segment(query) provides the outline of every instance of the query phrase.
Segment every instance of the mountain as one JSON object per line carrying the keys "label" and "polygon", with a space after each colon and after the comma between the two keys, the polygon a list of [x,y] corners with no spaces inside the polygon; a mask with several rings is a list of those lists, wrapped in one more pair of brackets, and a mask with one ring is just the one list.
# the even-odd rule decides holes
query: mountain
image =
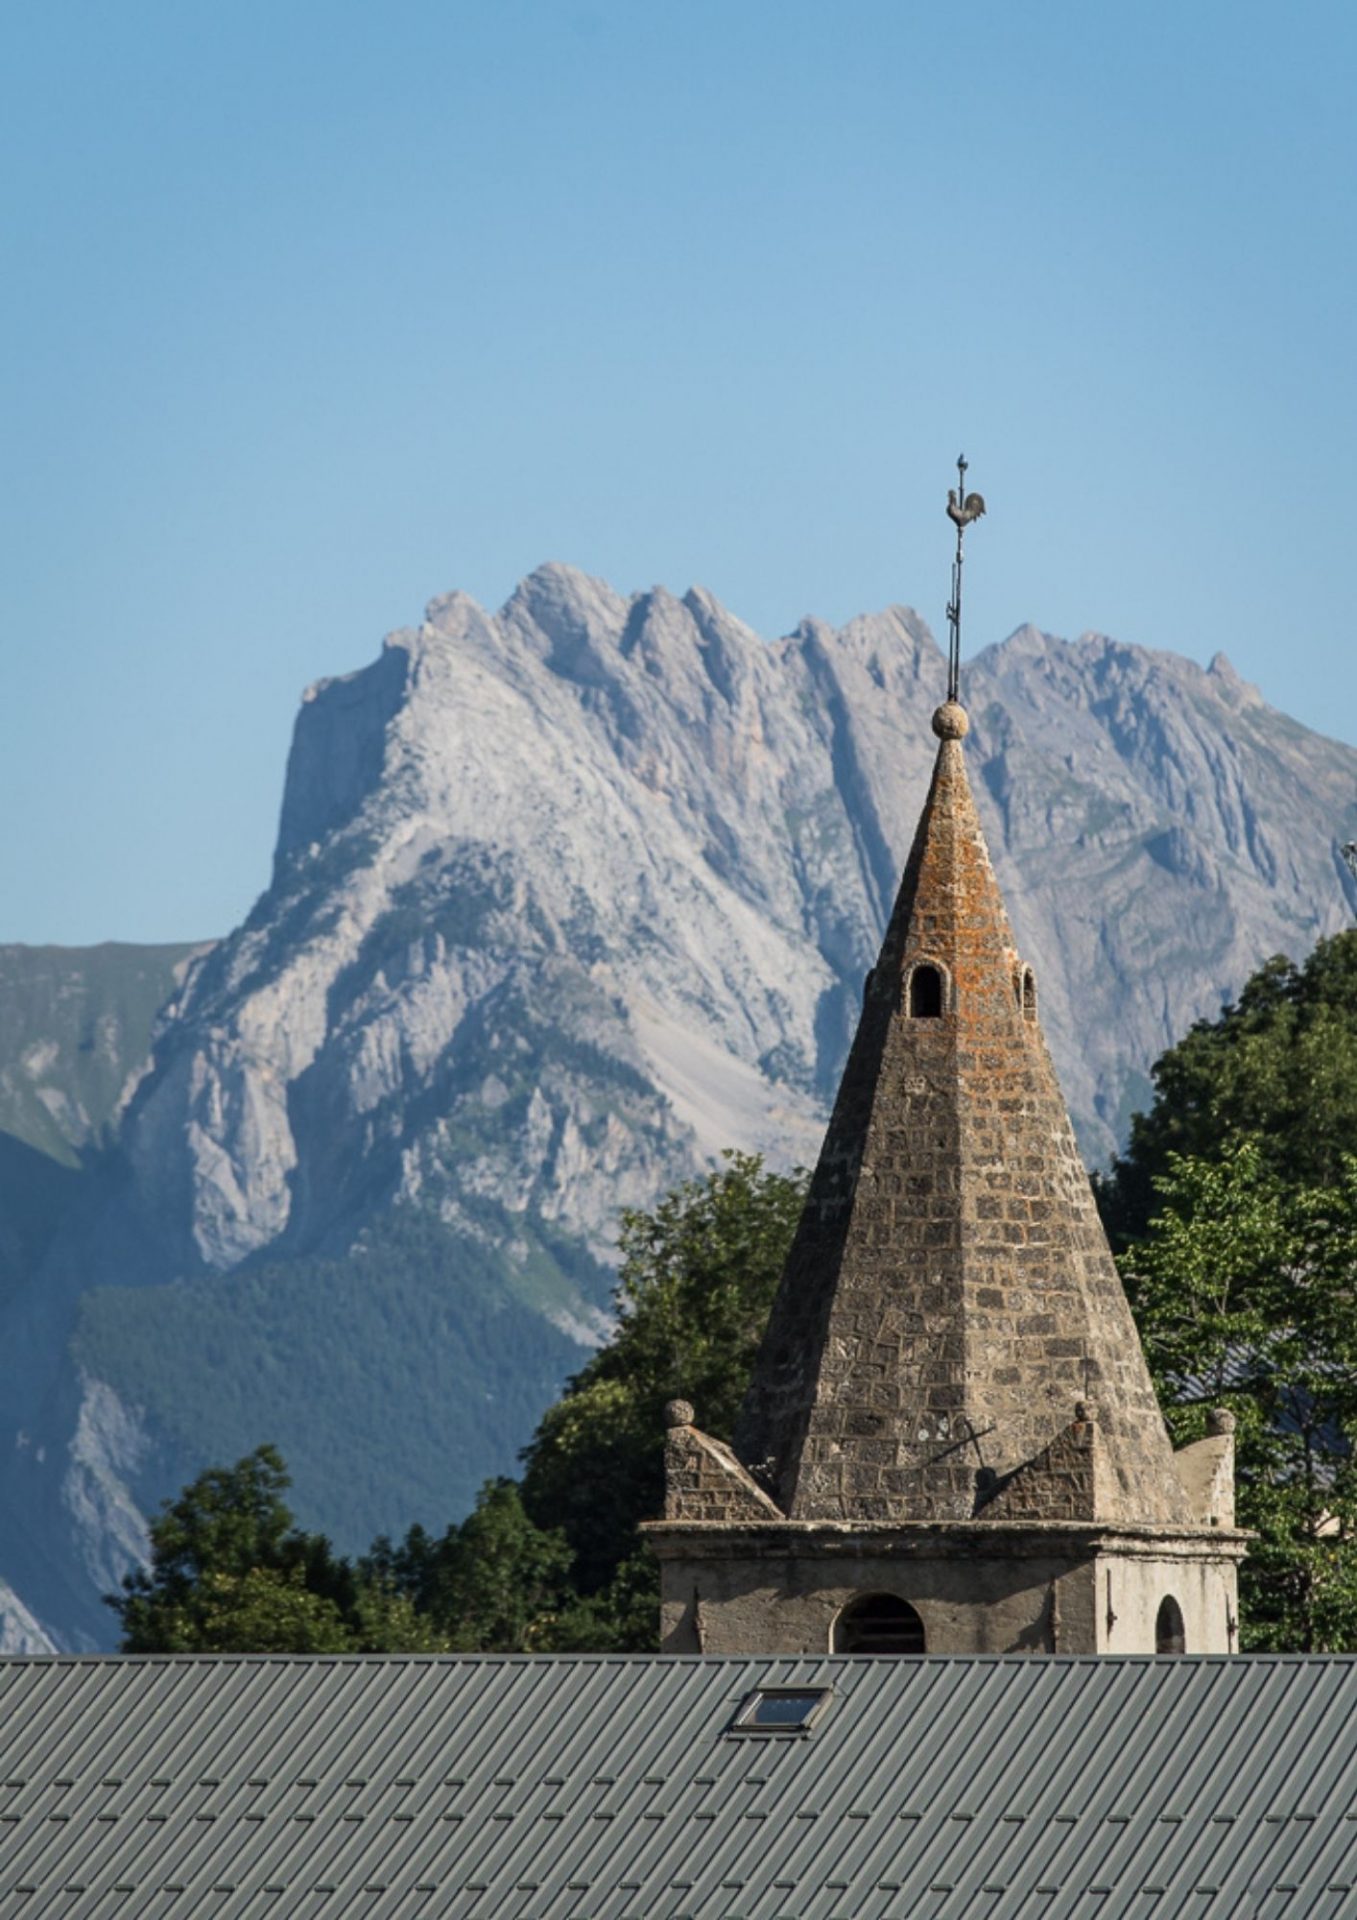
{"label": "mountain", "polygon": [[[541,1406],[604,1328],[616,1218],[734,1144],[787,1161],[811,1159],[926,785],[945,664],[923,621],[906,607],[765,642],[702,591],[624,596],[568,567],[544,566],[493,617],[460,593],[432,602],[420,627],[391,634],[373,665],[308,691],[294,733],[272,881],[243,926],[181,966],[112,1142],[88,1161],[44,1256],[4,1305],[0,1398],[14,1439],[0,1477],[0,1573],[54,1638],[81,1644],[109,1636],[96,1601],[138,1549],[147,1505],[204,1463],[276,1439],[295,1470],[298,1511],[350,1547],[417,1518],[440,1525],[468,1503],[484,1474],[509,1469]],[[1157,1053],[1278,949],[1298,954],[1349,920],[1357,900],[1338,847],[1357,833],[1357,754],[1273,712],[1219,655],[1209,668],[1093,635],[1069,644],[1026,627],[967,664],[968,761],[994,856],[1086,1154],[1102,1159],[1119,1136]]]}
{"label": "mountain", "polygon": [[186,944],[149,946],[110,942],[88,948],[0,945],[0,1135],[27,1144],[64,1165],[77,1167],[83,1150],[108,1143],[131,1088],[130,1082],[146,1064],[155,1016],[181,978],[185,962],[205,948]]}
{"label": "mountain", "polygon": [[143,946],[109,942],[87,949],[0,945],[0,1297],[39,1261],[51,1232],[74,1195],[82,1162],[110,1145],[137,1074],[147,1065],[154,1017],[176,985],[189,958],[202,949],[187,945]]}

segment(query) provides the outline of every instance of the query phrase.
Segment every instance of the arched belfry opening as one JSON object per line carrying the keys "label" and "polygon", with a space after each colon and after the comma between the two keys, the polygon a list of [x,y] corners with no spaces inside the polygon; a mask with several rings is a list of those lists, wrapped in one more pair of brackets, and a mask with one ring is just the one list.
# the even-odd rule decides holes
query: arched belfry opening
{"label": "arched belfry opening", "polygon": [[908,1010],[911,1018],[921,1019],[940,1018],[944,1009],[944,979],[941,970],[931,963],[920,963],[911,970],[908,985]]}
{"label": "arched belfry opening", "polygon": [[1155,1628],[1155,1651],[1157,1655],[1182,1655],[1186,1653],[1184,1617],[1178,1603],[1172,1596],[1165,1596],[1158,1609]]}
{"label": "arched belfry opening", "polygon": [[876,1593],[859,1597],[844,1607],[834,1623],[832,1650],[836,1653],[866,1655],[919,1656],[926,1651],[924,1626],[918,1612],[906,1601],[892,1594]]}

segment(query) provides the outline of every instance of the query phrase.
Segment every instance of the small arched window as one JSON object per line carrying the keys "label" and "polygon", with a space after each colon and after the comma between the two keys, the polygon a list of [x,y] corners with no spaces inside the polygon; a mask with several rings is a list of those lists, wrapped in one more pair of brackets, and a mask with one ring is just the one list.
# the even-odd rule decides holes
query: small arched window
{"label": "small arched window", "polygon": [[1158,1610],[1155,1629],[1155,1651],[1157,1655],[1182,1655],[1186,1652],[1184,1619],[1177,1601],[1171,1596],[1166,1596],[1162,1601]]}
{"label": "small arched window", "polygon": [[878,1593],[863,1596],[849,1603],[838,1616],[833,1631],[833,1652],[866,1655],[916,1656],[925,1653],[925,1633],[921,1617],[908,1602],[894,1595]]}
{"label": "small arched window", "polygon": [[1031,966],[1025,966],[1021,971],[1020,1002],[1024,1017],[1035,1020],[1037,1008],[1035,975]]}
{"label": "small arched window", "polygon": [[943,1011],[943,977],[938,967],[925,963],[915,966],[910,975],[908,993],[910,1018],[939,1018]]}

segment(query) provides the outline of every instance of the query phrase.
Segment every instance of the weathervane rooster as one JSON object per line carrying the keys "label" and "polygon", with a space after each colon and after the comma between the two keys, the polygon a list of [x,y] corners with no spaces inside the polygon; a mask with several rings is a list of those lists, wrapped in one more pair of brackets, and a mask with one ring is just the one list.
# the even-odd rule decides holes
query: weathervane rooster
{"label": "weathervane rooster", "polygon": [[952,596],[947,609],[949,629],[948,700],[955,702],[959,697],[959,681],[963,539],[965,528],[986,513],[984,497],[977,492],[966,493],[965,478],[968,463],[963,455],[958,458],[958,487],[948,491],[947,513],[956,528],[956,549],[952,577]]}
{"label": "weathervane rooster", "polygon": [[984,498],[979,492],[972,492],[960,498],[957,489],[950,489],[948,493],[947,515],[959,529],[963,529],[977,519],[985,514],[986,510]]}

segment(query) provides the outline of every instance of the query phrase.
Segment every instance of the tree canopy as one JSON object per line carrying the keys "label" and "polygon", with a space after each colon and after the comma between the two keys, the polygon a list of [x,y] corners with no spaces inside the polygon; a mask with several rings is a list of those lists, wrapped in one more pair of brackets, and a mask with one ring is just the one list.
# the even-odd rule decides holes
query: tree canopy
{"label": "tree canopy", "polygon": [[663,1505],[663,1407],[674,1396],[692,1401],[701,1423],[715,1433],[730,1433],[804,1198],[805,1176],[770,1173],[757,1156],[730,1153],[722,1170],[679,1186],[650,1211],[622,1214],[616,1330],[544,1416],[524,1455],[523,1504],[537,1522],[561,1525],[576,1556],[576,1571],[583,1593],[596,1594],[637,1550],[637,1522],[658,1515]]}
{"label": "tree canopy", "polygon": [[1128,1150],[1098,1187],[1169,1426],[1180,1443],[1201,1433],[1207,1404],[1225,1404],[1236,1413],[1238,1513],[1258,1537],[1241,1569],[1241,1630],[1245,1645],[1283,1649],[1357,1648],[1357,1501],[1353,1447],[1357,1432],[1357,949],[1356,930],[1320,942],[1302,967],[1280,957],[1267,962],[1216,1020],[1199,1022],[1155,1064],[1153,1106],[1133,1122]]}
{"label": "tree canopy", "polygon": [[1215,1160],[1245,1137],[1257,1141],[1261,1165],[1292,1185],[1324,1186],[1340,1179],[1343,1157],[1357,1145],[1357,930],[1320,941],[1302,967],[1279,955],[1262,966],[1216,1019],[1198,1021],[1152,1068],[1154,1099],[1148,1111],[1133,1117],[1127,1151],[1097,1183],[1104,1219],[1116,1246],[1143,1235],[1157,1204],[1155,1180],[1169,1172],[1171,1154]]}
{"label": "tree canopy", "polygon": [[1345,1159],[1337,1179],[1328,1186],[1292,1186],[1268,1166],[1261,1144],[1250,1138],[1211,1161],[1170,1154],[1167,1170],[1155,1178],[1157,1205],[1144,1237],[1122,1255],[1121,1266],[1169,1427],[1177,1445],[1202,1435],[1207,1407],[1224,1406],[1236,1413],[1237,1522],[1257,1533],[1241,1571],[1241,1638],[1245,1647],[1283,1651],[1336,1651],[1357,1648],[1357,1471],[1351,1441],[1357,1430],[1357,1318],[1352,1309],[1357,1266],[1357,1160]]}

